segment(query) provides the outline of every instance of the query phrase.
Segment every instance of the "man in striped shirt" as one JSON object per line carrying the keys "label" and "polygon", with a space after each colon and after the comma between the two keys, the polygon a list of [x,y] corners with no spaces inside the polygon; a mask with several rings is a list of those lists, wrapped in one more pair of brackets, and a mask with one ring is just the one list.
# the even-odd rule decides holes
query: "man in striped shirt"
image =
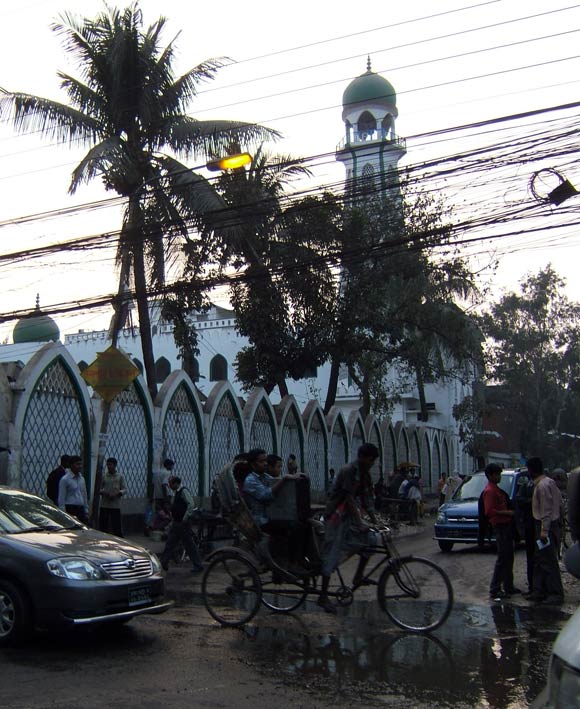
{"label": "man in striped shirt", "polygon": [[536,535],[536,548],[534,552],[533,583],[533,592],[530,597],[532,601],[550,605],[560,605],[564,599],[564,594],[558,559],[558,553],[562,537],[562,499],[560,491],[554,480],[545,475],[542,460],[536,457],[531,457],[527,462],[528,470],[533,480],[534,490],[532,501],[532,513],[534,518]]}

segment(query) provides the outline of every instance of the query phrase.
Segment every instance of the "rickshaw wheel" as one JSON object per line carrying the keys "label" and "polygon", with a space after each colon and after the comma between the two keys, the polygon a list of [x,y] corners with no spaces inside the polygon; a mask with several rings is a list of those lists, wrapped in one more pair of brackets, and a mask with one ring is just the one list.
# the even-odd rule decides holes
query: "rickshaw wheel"
{"label": "rickshaw wheel", "polygon": [[204,574],[202,582],[202,593],[205,605],[211,616],[223,626],[237,627],[249,622],[256,614],[260,606],[262,591],[260,578],[255,568],[248,559],[234,552],[225,552],[216,555],[211,561]]}
{"label": "rickshaw wheel", "polygon": [[284,580],[277,580],[274,573],[269,573],[267,578],[261,577],[262,589],[262,604],[274,612],[281,613],[288,613],[293,611],[300,607],[306,598],[310,590],[310,578],[300,579],[295,583]]}

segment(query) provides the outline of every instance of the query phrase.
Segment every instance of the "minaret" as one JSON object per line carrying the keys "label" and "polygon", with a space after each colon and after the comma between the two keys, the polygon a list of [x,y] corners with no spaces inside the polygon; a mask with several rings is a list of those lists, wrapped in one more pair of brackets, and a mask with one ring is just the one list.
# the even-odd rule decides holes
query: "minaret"
{"label": "minaret", "polygon": [[398,193],[398,162],[406,154],[405,140],[395,134],[395,120],[398,114],[395,89],[387,80],[371,70],[370,55],[367,60],[367,71],[352,81],[344,91],[342,116],[345,126],[345,138],[337,148],[336,158],[345,165],[348,188],[352,192],[362,190],[366,192],[386,192],[394,190]]}

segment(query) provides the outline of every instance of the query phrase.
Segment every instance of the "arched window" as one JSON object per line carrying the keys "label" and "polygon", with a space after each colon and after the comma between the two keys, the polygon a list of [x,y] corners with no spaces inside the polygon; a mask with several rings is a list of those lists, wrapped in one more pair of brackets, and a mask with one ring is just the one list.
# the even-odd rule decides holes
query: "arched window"
{"label": "arched window", "polygon": [[80,360],[82,361],[79,361],[77,366],[78,366],[80,372],[84,371],[88,366],[88,365],[84,360]]}
{"label": "arched window", "polygon": [[156,382],[160,383],[164,382],[171,372],[171,366],[169,362],[166,358],[162,356],[156,361],[155,366],[155,374]]}
{"label": "arched window", "polygon": [[220,381],[227,380],[228,368],[226,358],[219,354],[214,356],[210,362],[210,381]]}
{"label": "arched window", "polygon": [[377,125],[376,120],[372,114],[368,111],[364,111],[361,115],[358,121],[358,125],[359,139],[364,141],[373,139]]}

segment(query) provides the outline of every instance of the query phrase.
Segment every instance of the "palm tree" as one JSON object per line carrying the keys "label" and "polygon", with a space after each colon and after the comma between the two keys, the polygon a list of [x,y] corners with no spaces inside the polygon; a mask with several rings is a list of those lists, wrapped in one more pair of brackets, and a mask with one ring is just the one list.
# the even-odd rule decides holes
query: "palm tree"
{"label": "palm tree", "polygon": [[146,377],[152,396],[157,392],[149,315],[149,290],[164,284],[167,255],[181,244],[194,249],[190,235],[192,227],[207,233],[226,235],[229,228],[220,217],[225,202],[205,179],[188,169],[181,160],[210,158],[222,154],[234,143],[243,144],[279,137],[276,132],[257,125],[232,121],[198,121],[186,113],[201,82],[213,79],[217,70],[231,62],[226,58],[209,59],[177,78],[173,72],[174,40],[162,48],[161,36],[167,21],[162,17],[144,30],[141,10],[136,2],[123,11],[108,7],[94,19],[77,18],[65,13],[51,29],[63,37],[63,48],[77,60],[81,80],[59,71],[62,86],[68,97],[68,104],[26,94],[0,90],[0,116],[10,116],[17,131],[23,133],[37,131],[46,138],[90,147],[72,174],[69,192],[73,193],[83,184],[99,176],[107,189],[127,198],[118,250],[120,277],[119,297],[115,304],[113,341],[123,324],[122,304],[127,282],[132,278],[137,303]]}

